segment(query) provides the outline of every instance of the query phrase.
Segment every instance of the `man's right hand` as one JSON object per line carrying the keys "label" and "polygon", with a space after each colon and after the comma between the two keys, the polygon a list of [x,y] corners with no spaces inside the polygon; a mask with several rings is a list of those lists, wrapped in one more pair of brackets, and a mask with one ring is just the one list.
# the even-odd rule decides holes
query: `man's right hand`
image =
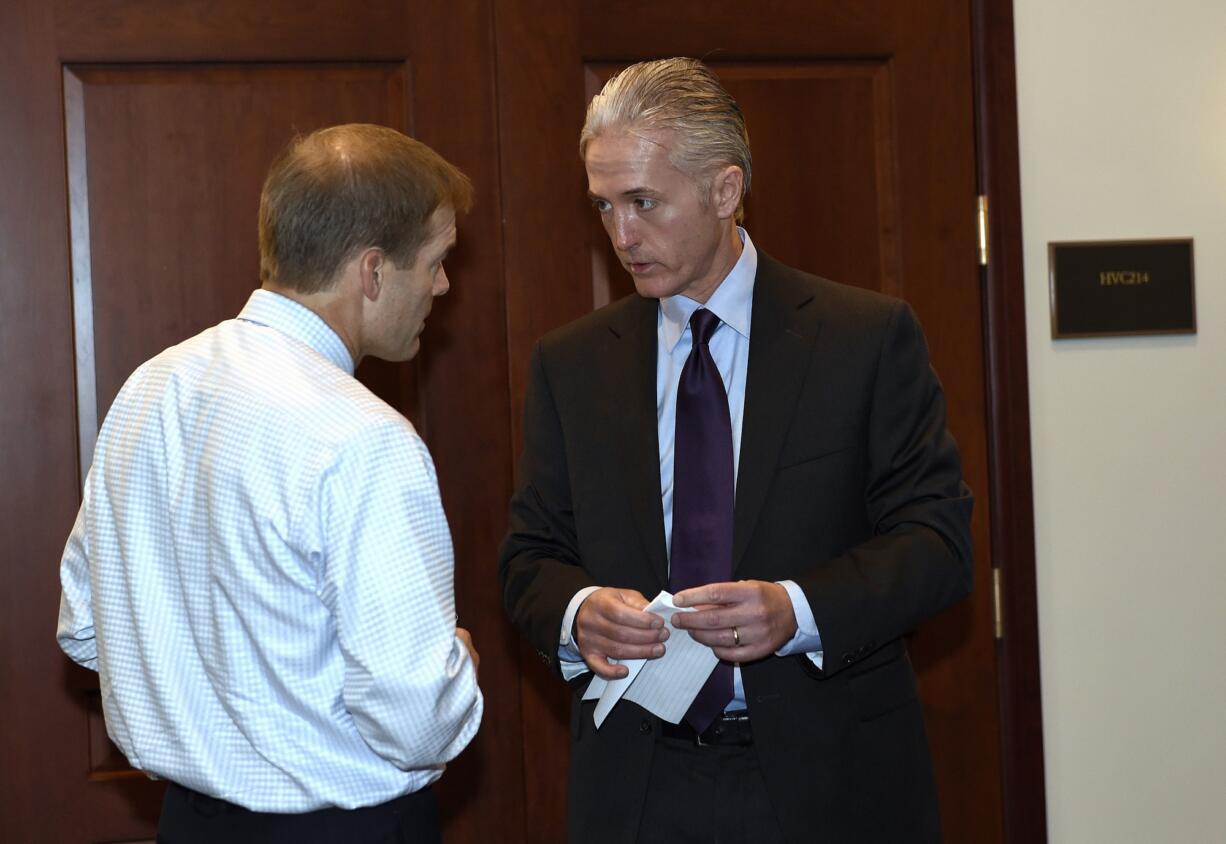
{"label": "man's right hand", "polygon": [[475,672],[479,666],[479,656],[474,645],[469,631],[460,627],[456,627],[456,635],[464,645],[468,651],[472,660]]}
{"label": "man's right hand", "polygon": [[603,587],[592,593],[582,602],[576,615],[576,643],[585,662],[596,675],[606,679],[616,679],[628,675],[627,666],[609,663],[610,658],[623,659],[658,658],[664,654],[664,643],[670,633],[659,615],[642,611],[650,603],[636,590]]}

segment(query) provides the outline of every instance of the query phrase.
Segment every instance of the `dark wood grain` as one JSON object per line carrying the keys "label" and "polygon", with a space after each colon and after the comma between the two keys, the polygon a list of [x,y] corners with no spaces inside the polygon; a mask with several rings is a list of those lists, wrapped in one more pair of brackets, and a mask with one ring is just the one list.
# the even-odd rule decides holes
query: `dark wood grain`
{"label": "dark wood grain", "polygon": [[[153,833],[162,786],[126,769],[103,732],[97,708],[97,675],[73,666],[57,650],[52,632],[58,599],[57,563],[79,500],[78,449],[87,462],[97,425],[126,375],[145,358],[236,312],[257,283],[256,216],[259,189],[270,160],[293,134],[338,122],[369,121],[411,130],[471,174],[478,196],[473,213],[459,220],[460,245],[448,263],[453,290],[435,309],[415,365],[362,364],[358,376],[421,427],[433,453],[455,541],[457,606],[482,653],[487,724],[519,724],[518,641],[503,619],[492,564],[504,521],[511,476],[507,342],[503,291],[491,4],[320,2],[110,2],[21,0],[3,6],[0,148],[6,187],[0,198],[0,236],[3,240],[0,331],[4,352],[0,428],[4,433],[3,547],[15,549],[0,565],[5,605],[2,677],[3,735],[5,836],[14,840],[71,842],[146,838]],[[447,841],[489,841],[522,827],[521,750],[518,729],[485,729],[439,784]],[[76,413],[74,379],[87,406]]]}
{"label": "dark wood grain", "polygon": [[[747,108],[758,173],[747,222],[760,246],[803,268],[902,295],[913,303],[925,327],[978,503],[975,517],[976,587],[973,598],[912,637],[940,779],[947,841],[1043,841],[1045,829],[1011,5],[1010,0],[943,0],[927,3],[762,0],[751,11],[734,2],[483,0],[471,4],[272,0],[14,0],[0,5],[0,319],[0,548],[0,716],[0,815],[12,840],[99,841],[150,836],[161,787],[125,773],[98,727],[95,675],[66,663],[51,635],[59,591],[56,566],[78,502],[79,458],[124,374],[156,350],[236,311],[255,281],[254,201],[268,158],[293,131],[344,119],[369,119],[406,128],[469,172],[477,189],[476,208],[459,222],[459,246],[447,264],[453,290],[434,308],[418,361],[407,367],[364,363],[360,377],[420,426],[434,454],[457,551],[457,605],[481,652],[486,711],[482,732],[438,784],[449,841],[564,841],[567,693],[504,622],[493,567],[512,481],[527,363],[537,336],[630,289],[586,200],[577,140],[587,98],[611,65],[681,53],[708,58]],[[992,202],[992,266],[982,282],[973,266],[975,181]],[[1006,638],[991,640],[991,561],[1004,572]]]}
{"label": "dark wood grain", "polygon": [[58,561],[78,504],[78,482],[68,219],[60,68],[53,45],[53,20],[50,7],[37,1],[0,4],[0,194],[0,361],[0,523],[0,713],[5,725],[0,730],[0,817],[4,818],[4,838],[15,841],[81,841],[70,819],[98,817],[94,840],[119,839],[127,829],[149,829],[148,812],[156,811],[157,795],[145,781],[121,781],[99,789],[87,783],[90,730],[80,671],[67,665],[54,640],[54,625],[59,601]]}
{"label": "dark wood grain", "polygon": [[146,62],[291,61],[307,58],[325,61],[356,60],[364,61],[401,60],[409,54],[406,45],[419,25],[420,16],[429,14],[430,3],[409,5],[401,0],[366,0],[358,5],[348,0],[314,0],[308,4],[295,0],[260,0],[246,3],[203,0],[54,0],[56,51],[60,59],[67,62],[102,62],[117,59]]}
{"label": "dark wood grain", "polygon": [[1002,573],[1004,637],[999,643],[1005,828],[1007,841],[1028,844],[1047,840],[1035,558],[1027,360],[1013,16],[1012,0],[973,0],[979,175],[982,192],[989,197],[991,221],[985,291],[985,349],[989,370],[988,408],[992,473],[992,535],[997,567]]}
{"label": "dark wood grain", "polygon": [[524,823],[518,659],[519,641],[502,612],[495,568],[512,480],[508,346],[501,227],[503,217],[499,165],[491,2],[414,4],[408,25],[413,69],[413,134],[462,168],[473,181],[476,193],[473,211],[457,221],[458,243],[446,266],[452,289],[432,310],[418,363],[421,377],[421,415],[436,465],[456,552],[456,597],[460,623],[471,631],[481,658],[480,681],[485,697],[485,714],[479,735],[437,784],[449,842],[516,841]]}
{"label": "dark wood grain", "polygon": [[[544,0],[518,0],[498,4],[495,31],[499,73],[498,106],[503,213],[503,242],[512,444],[517,455],[522,442],[522,407],[532,346],[542,334],[589,311],[593,305],[589,242],[591,206],[586,199],[586,177],[577,151],[584,96],[576,6]],[[522,742],[524,819],[523,841],[564,842],[566,781],[569,757],[566,718],[569,694],[563,683],[547,674],[531,647],[520,648],[522,714],[518,732]]]}

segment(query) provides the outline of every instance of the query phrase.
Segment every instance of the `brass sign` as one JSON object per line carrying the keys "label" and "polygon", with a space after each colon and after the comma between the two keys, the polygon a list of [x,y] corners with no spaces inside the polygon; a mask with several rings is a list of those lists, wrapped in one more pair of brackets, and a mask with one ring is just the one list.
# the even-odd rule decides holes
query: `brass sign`
{"label": "brass sign", "polygon": [[1193,270],[1193,240],[1177,239],[1049,243],[1049,259],[1052,335],[1056,338],[1152,334],[1196,333]]}

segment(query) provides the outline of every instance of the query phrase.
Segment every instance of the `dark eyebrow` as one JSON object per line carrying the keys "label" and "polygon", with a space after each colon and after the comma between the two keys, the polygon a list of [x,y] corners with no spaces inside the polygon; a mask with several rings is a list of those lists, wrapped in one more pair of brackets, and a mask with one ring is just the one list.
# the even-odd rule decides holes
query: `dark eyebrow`
{"label": "dark eyebrow", "polygon": [[[646,187],[636,187],[621,192],[620,196],[628,198],[643,196],[655,197],[659,195],[658,192]],[[589,190],[587,193],[588,198],[593,201],[605,198],[595,194]]]}

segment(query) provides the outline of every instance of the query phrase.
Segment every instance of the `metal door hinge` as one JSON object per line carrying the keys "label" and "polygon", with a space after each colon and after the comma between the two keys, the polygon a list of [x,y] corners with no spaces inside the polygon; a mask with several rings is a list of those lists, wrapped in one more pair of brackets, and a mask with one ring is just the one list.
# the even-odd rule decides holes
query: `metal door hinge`
{"label": "metal door hinge", "polygon": [[1002,591],[1001,570],[998,568],[992,568],[993,592],[993,604],[994,634],[996,639],[1003,639],[1003,610]]}
{"label": "metal door hinge", "polygon": [[989,262],[988,239],[988,197],[984,195],[977,195],[977,237],[979,266],[988,266]]}

